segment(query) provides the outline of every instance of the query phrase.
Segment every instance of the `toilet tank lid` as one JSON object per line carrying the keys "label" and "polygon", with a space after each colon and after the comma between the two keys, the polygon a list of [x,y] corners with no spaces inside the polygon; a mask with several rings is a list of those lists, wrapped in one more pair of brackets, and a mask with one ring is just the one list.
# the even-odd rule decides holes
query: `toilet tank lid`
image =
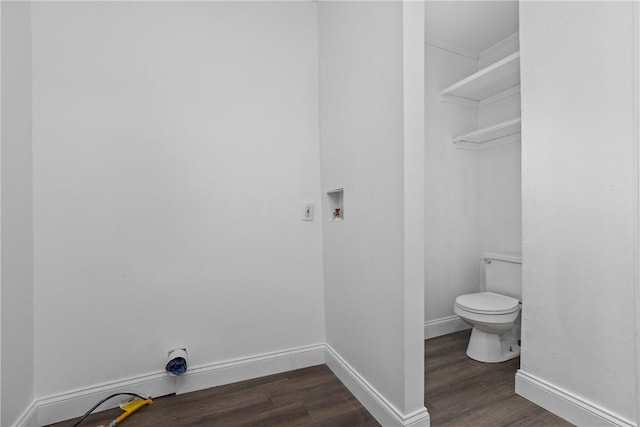
{"label": "toilet tank lid", "polygon": [[517,299],[503,295],[490,292],[480,292],[482,293],[477,293],[461,295],[456,298],[456,304],[465,310],[478,313],[504,314],[513,312],[519,308],[519,302]]}

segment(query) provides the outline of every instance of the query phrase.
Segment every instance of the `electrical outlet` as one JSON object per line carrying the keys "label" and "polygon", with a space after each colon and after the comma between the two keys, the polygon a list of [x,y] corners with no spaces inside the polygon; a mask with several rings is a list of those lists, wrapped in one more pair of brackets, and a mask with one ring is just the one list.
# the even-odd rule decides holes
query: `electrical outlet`
{"label": "electrical outlet", "polygon": [[303,211],[302,218],[300,218],[304,221],[313,221],[313,203],[304,203],[303,206]]}

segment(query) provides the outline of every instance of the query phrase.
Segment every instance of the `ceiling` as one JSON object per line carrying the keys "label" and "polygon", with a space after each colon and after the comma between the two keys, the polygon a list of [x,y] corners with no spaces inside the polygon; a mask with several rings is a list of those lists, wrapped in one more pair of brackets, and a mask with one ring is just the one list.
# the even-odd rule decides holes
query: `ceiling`
{"label": "ceiling", "polygon": [[518,31],[518,1],[485,1],[481,0],[471,1],[435,1],[427,0],[426,5],[426,36],[468,51],[478,53],[492,46]]}

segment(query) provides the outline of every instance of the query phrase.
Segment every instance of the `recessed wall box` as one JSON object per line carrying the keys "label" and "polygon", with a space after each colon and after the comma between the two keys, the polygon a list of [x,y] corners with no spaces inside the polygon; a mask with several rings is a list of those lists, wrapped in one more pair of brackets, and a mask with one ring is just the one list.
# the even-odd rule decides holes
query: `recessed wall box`
{"label": "recessed wall box", "polygon": [[331,222],[338,222],[344,220],[344,188],[338,188],[327,192],[327,205],[329,210],[328,215],[328,220]]}

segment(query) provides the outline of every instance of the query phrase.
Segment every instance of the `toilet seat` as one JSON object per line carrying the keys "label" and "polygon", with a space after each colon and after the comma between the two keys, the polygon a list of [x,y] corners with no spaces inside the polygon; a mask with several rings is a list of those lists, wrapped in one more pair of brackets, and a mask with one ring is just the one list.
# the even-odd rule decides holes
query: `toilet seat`
{"label": "toilet seat", "polygon": [[455,305],[468,312],[480,314],[490,314],[494,315],[505,314],[509,314],[519,310],[519,301],[514,298],[490,292],[480,292],[482,293],[477,293],[461,295],[456,298]]}

